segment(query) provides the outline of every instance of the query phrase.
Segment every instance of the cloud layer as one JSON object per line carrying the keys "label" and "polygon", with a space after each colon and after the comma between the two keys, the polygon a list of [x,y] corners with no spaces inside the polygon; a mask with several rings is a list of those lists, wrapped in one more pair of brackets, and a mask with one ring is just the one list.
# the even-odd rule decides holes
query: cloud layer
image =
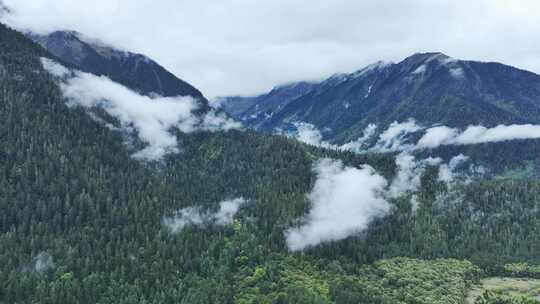
{"label": "cloud layer", "polygon": [[[372,124],[365,129],[363,135],[356,140],[346,144],[340,145],[333,144],[324,140],[322,134],[314,125],[306,123],[296,123],[297,131],[294,135],[296,139],[307,144],[335,150],[350,151],[358,153],[371,152],[376,153],[399,152],[403,151],[410,152],[417,150],[432,149],[447,145],[470,145],[515,140],[536,139],[540,139],[540,125],[533,125],[529,124],[521,125],[499,125],[492,128],[488,128],[478,125],[469,126],[463,130],[456,128],[452,128],[445,126],[439,126],[428,128],[418,125],[414,119],[410,119],[404,122],[394,122],[385,130],[380,134],[375,144],[370,147],[366,146],[367,141],[374,136],[377,126]],[[410,135],[418,132],[423,136],[415,143],[411,142]]]}
{"label": "cloud layer", "polygon": [[363,131],[363,135],[356,140],[345,144],[340,146],[339,149],[342,150],[347,151],[351,151],[356,153],[360,153],[361,151],[365,150],[367,143],[375,134],[377,129],[377,125],[373,124],[369,124]]}
{"label": "cloud layer", "polygon": [[296,132],[286,135],[293,137],[297,140],[306,144],[329,149],[348,151],[359,153],[365,150],[367,141],[371,139],[375,134],[377,127],[375,124],[368,125],[363,132],[363,135],[357,139],[348,143],[341,145],[332,144],[324,140],[321,132],[312,124],[304,122],[297,122],[293,124],[296,128]]}
{"label": "cloud layer", "polygon": [[54,270],[56,266],[53,260],[53,258],[49,253],[42,251],[33,259],[33,270],[39,273],[43,273],[52,270]]}
{"label": "cloud layer", "polygon": [[404,150],[410,147],[411,145],[405,144],[406,136],[411,133],[419,131],[422,129],[412,118],[407,121],[402,123],[394,122],[383,132],[379,136],[379,138],[375,146],[370,149],[371,151],[380,152],[389,152],[401,150]]}
{"label": "cloud layer", "polygon": [[328,241],[340,240],[366,229],[371,221],[377,217],[383,216],[390,211],[390,204],[383,198],[382,194],[387,184],[385,178],[379,175],[369,166],[359,168],[346,167],[338,160],[322,159],[313,167],[317,177],[313,190],[307,195],[312,205],[311,209],[300,227],[290,229],[286,231],[286,241],[290,250],[296,251]]}
{"label": "cloud layer", "polygon": [[338,149],[339,147],[323,140],[323,136],[321,132],[312,124],[307,123],[303,122],[298,122],[294,124],[297,129],[293,136],[299,141],[305,143],[309,145],[321,147],[331,149]]}
{"label": "cloud layer", "polygon": [[456,175],[455,170],[460,166],[466,162],[469,161],[469,157],[462,154],[458,154],[460,155],[455,156],[451,159],[450,160],[448,164],[442,164],[439,168],[438,180],[448,183],[452,182],[455,178]]}
{"label": "cloud layer", "polygon": [[95,0],[90,2],[67,0],[4,0],[14,13],[6,20],[13,26],[41,31],[60,29],[73,29],[125,49],[147,54],[182,78],[188,80],[210,97],[218,95],[251,94],[266,91],[275,84],[306,79],[320,79],[338,72],[352,72],[378,60],[398,61],[415,52],[428,51],[441,51],[458,58],[503,62],[538,72],[540,68],[538,53],[540,41],[530,38],[540,36],[540,20],[536,14],[540,9],[540,3],[536,0],[511,1],[507,0],[448,1],[340,0],[336,2],[299,0],[239,0],[218,2],[209,0],[192,1],[158,0]]}
{"label": "cloud layer", "polygon": [[488,128],[481,126],[470,126],[461,132],[459,129],[440,126],[427,129],[425,133],[416,146],[418,148],[435,148],[444,145],[466,145],[507,141],[512,140],[535,139],[540,138],[540,125],[500,125],[492,128]]}
{"label": "cloud layer", "polygon": [[[536,139],[540,138],[540,125],[499,125],[492,128],[488,128],[478,125],[472,125],[463,130],[456,128],[452,128],[445,126],[439,126],[428,128],[421,127],[413,120],[411,119],[404,123],[393,122],[388,129],[380,135],[379,140],[375,146],[369,150],[373,152],[384,152],[407,151],[426,149],[433,149],[445,145],[469,145],[507,141],[513,140]],[[420,131],[424,133],[415,145],[407,140],[407,135]]]}
{"label": "cloud layer", "polygon": [[408,191],[416,191],[421,185],[421,177],[424,172],[426,165],[437,165],[441,163],[443,159],[435,158],[437,159],[430,158],[420,161],[416,161],[415,157],[405,152],[403,152],[396,156],[395,162],[397,169],[396,175],[390,186],[389,191],[389,196],[395,198]]}
{"label": "cloud layer", "polygon": [[469,159],[465,155],[459,155],[453,158],[446,165],[441,158],[429,158],[421,160],[417,160],[410,154],[403,152],[396,157],[397,172],[393,179],[390,183],[370,166],[365,166],[358,168],[344,166],[341,161],[329,159],[322,159],[315,163],[313,169],[316,174],[316,180],[313,188],[307,197],[311,204],[310,209],[306,216],[299,219],[299,225],[285,231],[286,242],[290,251],[300,251],[326,242],[342,240],[366,230],[374,219],[388,215],[392,209],[391,200],[406,195],[410,198],[411,207],[414,214],[420,205],[416,195],[421,187],[421,178],[428,166],[439,166],[439,180],[450,185],[458,175],[455,170]]}
{"label": "cloud layer", "polygon": [[220,202],[220,208],[216,213],[204,212],[199,207],[190,207],[179,210],[173,217],[165,217],[163,220],[163,224],[173,233],[178,233],[188,225],[196,225],[200,226],[203,225],[214,224],[222,226],[231,225],[233,222],[234,217],[242,205],[246,203],[246,200],[242,198],[237,198],[232,200],[228,200]]}
{"label": "cloud layer", "polygon": [[88,108],[101,107],[109,114],[119,120],[123,129],[127,131],[135,130],[140,139],[148,145],[144,149],[134,154],[135,158],[149,160],[160,160],[165,154],[178,152],[178,143],[176,137],[170,132],[174,128],[186,133],[202,130],[215,131],[239,128],[240,124],[229,119],[223,115],[211,111],[201,116],[193,113],[197,108],[197,102],[192,97],[166,97],[156,96],[152,97],[141,95],[115,82],[104,76],[98,76],[78,71],[71,71],[49,59],[42,58],[43,68],[59,79],[60,87],[69,105]]}

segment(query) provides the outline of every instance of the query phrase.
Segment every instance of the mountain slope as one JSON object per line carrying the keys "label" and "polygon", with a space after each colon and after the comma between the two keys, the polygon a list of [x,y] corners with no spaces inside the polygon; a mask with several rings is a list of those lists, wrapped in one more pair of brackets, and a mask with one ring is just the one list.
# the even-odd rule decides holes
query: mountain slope
{"label": "mountain slope", "polygon": [[265,121],[258,117],[262,112],[266,119],[269,114],[276,110],[278,111],[288,104],[288,102],[297,98],[305,94],[315,87],[316,83],[303,82],[299,82],[287,85],[278,86],[266,94],[254,97],[243,97],[239,96],[223,98],[222,105],[225,111],[243,121],[252,122],[254,123],[250,126],[257,127],[257,122]]}
{"label": "mountain slope", "polygon": [[[179,134],[182,144],[182,153],[170,156],[158,165],[140,163],[130,157],[130,147],[123,144],[121,134],[92,119],[83,108],[67,107],[57,84],[41,66],[40,57],[54,57],[18,33],[0,25],[0,130],[0,186],[0,207],[3,211],[0,220],[0,303],[177,303],[185,298],[188,303],[196,303],[189,297],[198,291],[218,297],[217,303],[230,302],[235,288],[227,279],[237,271],[235,261],[240,255],[255,259],[264,244],[269,244],[271,239],[281,240],[283,227],[289,222],[289,217],[300,216],[306,205],[304,196],[311,183],[311,164],[313,156],[326,154],[309,149],[289,139],[244,132]],[[246,232],[239,234],[231,227],[188,228],[188,233],[171,235],[162,218],[184,207],[218,208],[218,202],[238,195],[254,201],[240,222]],[[224,285],[200,287],[208,277],[220,278]],[[358,164],[366,162],[364,157],[344,155],[345,159]],[[283,242],[274,241],[272,247],[283,248]],[[224,241],[234,237],[234,249]],[[379,157],[378,164],[392,164]],[[257,218],[262,220],[254,222],[248,218]]]}
{"label": "mountain slope", "polygon": [[[241,131],[184,133],[174,129],[181,150],[164,158],[161,163],[144,163],[131,158],[133,146],[123,144],[122,133],[92,118],[86,109],[67,105],[57,81],[42,67],[41,57],[55,59],[53,55],[16,32],[0,25],[0,203],[0,303],[190,303],[358,303],[367,299],[371,303],[460,303],[469,287],[479,277],[479,268],[469,262],[443,258],[470,259],[491,273],[503,274],[502,266],[507,262],[520,261],[540,264],[540,237],[538,196],[540,184],[534,181],[523,182],[489,181],[464,185],[463,192],[446,191],[446,186],[436,180],[437,168],[430,168],[422,177],[422,189],[418,193],[418,210],[413,213],[408,194],[392,201],[393,213],[372,223],[367,230],[342,240],[311,248],[300,254],[288,252],[283,233],[305,216],[311,207],[306,196],[316,179],[312,167],[314,160],[324,157],[338,159],[351,168],[362,168],[366,163],[390,181],[397,169],[391,155],[358,155],[309,147],[287,138]],[[186,210],[204,215],[221,210],[218,202],[239,197],[248,200],[229,225],[188,223],[181,232],[173,233],[164,220]],[[385,260],[368,265],[375,261],[399,256],[412,257]]]}
{"label": "mountain slope", "polygon": [[180,79],[149,58],[143,55],[114,49],[96,40],[91,40],[76,32],[70,31],[57,31],[44,36],[29,33],[28,37],[35,41],[51,53],[81,70],[87,72],[98,75],[105,75],[113,80],[144,94],[155,93],[164,96],[191,96],[208,104],[201,92],[188,83]]}
{"label": "mountain slope", "polygon": [[[440,53],[414,54],[397,64],[378,63],[367,67],[355,73],[337,75],[317,84],[302,94],[282,101],[283,106],[279,107],[264,108],[267,99],[266,95],[256,97],[257,103],[241,114],[229,110],[247,124],[261,130],[270,131],[276,128],[288,128],[292,122],[301,121],[310,123],[321,129],[328,129],[327,138],[339,142],[357,139],[367,125],[373,123],[384,128],[394,121],[402,122],[412,117],[423,125],[441,124],[449,126],[462,128],[472,124],[489,127],[501,124],[540,123],[540,76],[533,73],[496,63],[487,63],[457,60]],[[225,109],[234,109],[236,101],[232,100],[225,105]],[[261,107],[265,111],[256,111]]]}

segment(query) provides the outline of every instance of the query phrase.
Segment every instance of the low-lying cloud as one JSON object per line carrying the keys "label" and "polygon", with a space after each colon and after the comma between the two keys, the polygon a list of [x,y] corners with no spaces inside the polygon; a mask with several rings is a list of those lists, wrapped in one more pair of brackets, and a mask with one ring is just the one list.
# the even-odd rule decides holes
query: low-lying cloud
{"label": "low-lying cloud", "polygon": [[[385,130],[380,134],[375,144],[370,147],[366,146],[368,140],[374,136],[377,128],[375,124],[371,124],[364,130],[364,134],[356,140],[342,145],[337,145],[323,140],[322,134],[314,125],[306,123],[299,123],[295,124],[297,128],[296,139],[308,144],[325,148],[360,153],[370,152],[377,153],[402,152],[412,152],[417,150],[432,149],[447,145],[469,145],[500,142],[513,140],[540,139],[540,125],[524,124],[526,125],[499,125],[492,128],[488,128],[478,125],[472,125],[463,130],[456,128],[452,128],[445,126],[437,126],[428,128],[418,125],[414,119],[410,119],[404,122],[394,122]],[[411,134],[418,133],[423,132],[419,140],[415,143],[410,140]]]}
{"label": "low-lying cloud", "polygon": [[[411,119],[404,123],[399,123],[395,122],[384,132],[380,135],[379,140],[375,146],[369,149],[373,152],[383,152],[410,151],[426,149],[432,149],[447,145],[469,145],[500,142],[514,140],[536,139],[540,138],[540,125],[533,125],[529,124],[521,125],[500,125],[490,128],[478,125],[472,125],[463,130],[456,128],[452,128],[445,126],[439,126],[428,128],[421,127],[413,120]],[[407,142],[405,136],[410,133],[421,132],[425,132],[416,144]]]}
{"label": "low-lying cloud", "polygon": [[56,267],[52,255],[45,251],[42,251],[35,255],[32,259],[31,263],[22,267],[22,272],[31,272],[39,274],[44,274],[54,270]]}
{"label": "low-lying cloud", "polygon": [[430,158],[419,160],[404,151],[396,156],[396,174],[390,183],[371,167],[366,165],[359,168],[344,166],[340,160],[322,159],[315,163],[313,169],[317,176],[313,189],[307,196],[311,206],[310,210],[305,217],[299,219],[299,226],[291,228],[285,231],[286,242],[290,251],[299,251],[326,242],[342,240],[366,230],[374,219],[388,215],[392,209],[391,200],[404,195],[409,195],[411,206],[413,214],[418,209],[419,205],[417,194],[421,187],[421,177],[425,174],[427,166],[439,166],[439,173],[438,180],[450,184],[457,176],[456,169],[469,159],[461,154],[452,158],[447,164],[440,158]]}
{"label": "low-lying cloud", "polygon": [[84,107],[90,109],[96,107],[104,109],[107,113],[120,121],[122,129],[127,131],[136,130],[140,139],[148,145],[143,150],[136,152],[133,156],[138,159],[151,160],[160,160],[165,154],[178,152],[178,145],[177,138],[170,131],[175,128],[186,133],[202,130],[212,131],[227,130],[240,128],[240,124],[231,120],[223,114],[212,111],[199,115],[193,114],[198,107],[196,100],[188,96],[169,97],[141,95],[115,82],[104,76],[99,76],[79,71],[71,71],[50,59],[42,58],[43,68],[60,81],[60,87],[64,96],[68,101],[68,105]]}
{"label": "low-lying cloud", "polygon": [[443,160],[439,158],[428,158],[423,160],[417,161],[413,155],[403,152],[396,156],[395,160],[397,171],[389,189],[389,193],[390,197],[394,198],[398,197],[404,193],[415,191],[421,186],[421,177],[425,171],[426,165],[439,165]]}
{"label": "low-lying cloud", "polygon": [[296,132],[293,136],[299,141],[305,143],[309,145],[321,147],[331,149],[338,149],[339,147],[323,140],[323,136],[321,132],[312,124],[303,122],[298,122],[293,125],[296,127]]}
{"label": "low-lying cloud", "polygon": [[371,124],[366,127],[363,132],[363,135],[356,140],[350,142],[342,145],[336,145],[324,140],[321,131],[319,130],[312,124],[304,122],[298,122],[293,125],[296,127],[296,132],[291,136],[299,141],[310,145],[330,149],[345,151],[350,151],[354,152],[359,153],[366,147],[366,143],[373,137],[376,131],[377,127],[375,124]]}
{"label": "low-lying cloud", "polygon": [[410,119],[407,121],[402,123],[394,122],[383,132],[379,136],[378,140],[374,147],[370,148],[370,151],[377,152],[390,152],[404,150],[412,146],[405,143],[406,137],[409,134],[419,131],[423,128],[416,124],[415,120]]}
{"label": "low-lying cloud", "polygon": [[377,125],[373,124],[369,124],[363,131],[363,135],[356,140],[350,142],[340,146],[339,149],[345,151],[351,151],[357,153],[359,153],[365,149],[366,147],[367,142],[375,135],[377,129]]}
{"label": "low-lying cloud", "polygon": [[218,211],[214,213],[204,211],[198,207],[190,207],[179,210],[173,217],[165,217],[163,220],[163,224],[173,233],[177,233],[184,229],[186,226],[191,225],[199,226],[213,224],[222,226],[231,225],[233,222],[234,217],[237,213],[242,205],[246,203],[246,200],[242,198],[238,198],[231,200],[227,200],[220,202],[220,207]]}
{"label": "low-lying cloud", "polygon": [[457,168],[466,162],[469,161],[469,157],[462,154],[458,154],[460,155],[455,156],[451,159],[450,160],[448,164],[441,164],[439,168],[438,180],[447,183],[453,182],[456,176],[456,172],[455,172]]}
{"label": "low-lying cloud", "polygon": [[53,260],[53,257],[48,253],[43,251],[38,254],[33,260],[34,267],[34,271],[35,271],[39,273],[43,273],[52,270],[54,270],[56,266]]}
{"label": "low-lying cloud", "polygon": [[387,183],[386,179],[375,172],[373,168],[366,166],[360,168],[346,167],[339,161],[328,159],[322,159],[315,164],[314,168],[317,178],[312,191],[308,194],[308,198],[311,203],[311,209],[303,221],[304,223],[300,226],[286,231],[286,241],[290,250],[295,251],[302,250],[307,247],[316,245],[322,242],[340,240],[366,229],[371,221],[375,218],[383,216],[389,213],[391,206],[384,198],[383,193]]}
{"label": "low-lying cloud", "polygon": [[369,124],[364,130],[362,135],[357,139],[341,145],[336,145],[324,140],[322,132],[312,124],[304,122],[295,122],[296,132],[292,134],[294,138],[301,142],[314,146],[343,151],[349,151],[357,153],[370,152],[380,153],[400,151],[413,147],[413,145],[405,143],[408,134],[416,132],[422,129],[414,120],[410,119],[409,121],[402,123],[394,122],[384,131],[380,134],[378,139],[374,146],[368,147],[369,140],[376,135],[377,125],[373,124]]}
{"label": "low-lying cloud", "polygon": [[500,125],[492,128],[488,128],[481,126],[469,126],[463,132],[455,128],[451,128],[444,126],[440,126],[427,129],[425,133],[418,143],[416,148],[435,148],[444,145],[466,145],[488,143],[513,140],[534,139],[540,138],[540,125],[535,125],[528,124],[524,125]]}

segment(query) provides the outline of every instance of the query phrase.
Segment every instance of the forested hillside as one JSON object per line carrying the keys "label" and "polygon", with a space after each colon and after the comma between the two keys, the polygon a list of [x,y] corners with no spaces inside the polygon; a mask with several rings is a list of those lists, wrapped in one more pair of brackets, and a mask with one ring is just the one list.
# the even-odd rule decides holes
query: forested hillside
{"label": "forested hillside", "polygon": [[[340,159],[346,167],[355,168],[368,164],[386,180],[393,180],[399,172],[393,154],[355,154],[307,146],[289,138],[239,130],[189,133],[173,130],[178,139],[178,152],[167,154],[161,161],[144,161],[131,157],[143,142],[126,142],[125,134],[90,115],[88,109],[67,104],[57,81],[43,67],[41,57],[57,59],[16,31],[0,26],[0,221],[0,303],[389,303],[464,303],[468,288],[485,274],[507,274],[506,264],[516,262],[540,263],[540,183],[534,180],[509,179],[448,184],[438,179],[438,166],[430,166],[423,172],[420,190],[389,198],[390,212],[370,222],[367,228],[346,238],[293,252],[287,245],[285,235],[312,207],[307,195],[318,181],[312,166],[321,158]],[[223,202],[241,198],[245,201],[236,214],[208,219],[210,214],[220,214]],[[179,211],[198,213],[201,218],[171,226],[168,219],[179,215]],[[414,193],[418,206],[412,206]]]}

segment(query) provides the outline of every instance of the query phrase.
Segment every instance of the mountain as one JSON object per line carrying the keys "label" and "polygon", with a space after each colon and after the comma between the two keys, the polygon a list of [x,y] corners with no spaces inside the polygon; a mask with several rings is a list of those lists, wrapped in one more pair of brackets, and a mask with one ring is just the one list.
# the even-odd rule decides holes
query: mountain
{"label": "mountain", "polygon": [[[277,128],[284,129],[290,128],[292,123],[300,121],[310,123],[322,130],[327,130],[325,137],[332,141],[341,143],[361,137],[363,129],[370,124],[376,124],[382,129],[395,121],[402,122],[412,118],[422,125],[429,126],[436,124],[462,128],[471,125],[495,126],[501,124],[511,124],[540,123],[540,75],[498,63],[488,63],[455,59],[440,53],[422,53],[413,55],[396,64],[379,62],[351,74],[339,74],[317,83],[310,83],[304,91],[299,92],[294,89],[295,84],[284,86],[285,92],[281,92],[282,99],[277,105],[272,98],[273,94],[278,88],[267,94],[255,97],[237,98],[225,98],[224,108],[247,125],[263,131],[271,132]],[[252,103],[249,107],[245,107],[246,100]]]}
{"label": "mountain", "polygon": [[[66,101],[65,91],[71,71],[59,68],[52,74],[43,64],[59,58],[19,33],[0,25],[0,229],[0,303],[156,303],[210,304],[215,303],[321,303],[327,304],[370,303],[464,303],[467,291],[485,275],[538,276],[536,265],[540,262],[539,181],[533,180],[485,180],[448,186],[437,177],[441,169],[433,165],[414,173],[419,189],[394,197],[382,196],[395,181],[402,181],[404,175],[392,155],[359,155],[307,146],[289,138],[241,130],[184,132],[176,126],[164,130],[177,139],[177,149],[158,162],[145,162],[131,156],[139,147],[126,139],[120,127],[94,118],[92,110]],[[307,233],[327,233],[331,239],[311,238],[312,246],[300,252],[292,252],[287,243],[292,231],[313,220],[323,220],[322,226],[308,226]],[[321,216],[312,216],[313,206],[321,197],[329,199],[330,210]],[[93,86],[81,86],[74,92],[82,96]],[[381,215],[365,224],[365,212]],[[338,224],[324,222],[336,215],[344,216]],[[340,228],[353,223],[345,236]],[[77,81],[97,79],[86,74]]]}
{"label": "mountain", "polygon": [[200,91],[188,83],[178,78],[150,58],[140,54],[119,50],[109,46],[95,39],[88,38],[78,32],[70,31],[57,31],[46,35],[39,35],[28,32],[27,36],[57,57],[83,71],[98,75],[104,75],[115,81],[146,95],[154,93],[164,96],[191,96],[199,100],[207,107],[208,103]]}
{"label": "mountain", "polygon": [[[307,82],[300,82],[279,86],[273,89],[268,93],[263,95],[252,97],[244,97],[238,96],[222,98],[221,100],[224,110],[240,120],[250,123],[250,126],[257,128],[259,123],[264,122],[275,109],[280,110],[291,101],[307,93],[318,84]],[[258,117],[260,114],[264,118]]]}

